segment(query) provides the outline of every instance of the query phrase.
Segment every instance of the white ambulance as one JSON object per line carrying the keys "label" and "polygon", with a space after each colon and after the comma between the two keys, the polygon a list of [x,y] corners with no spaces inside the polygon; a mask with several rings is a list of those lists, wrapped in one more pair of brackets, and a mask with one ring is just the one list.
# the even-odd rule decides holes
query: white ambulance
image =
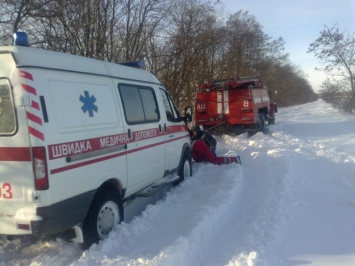
{"label": "white ambulance", "polygon": [[190,139],[186,123],[191,121],[190,108],[186,109],[186,115],[181,117],[167,92],[157,78],[147,71],[131,67],[68,54],[15,45],[0,48],[0,235],[21,235],[28,234],[39,235],[54,234],[74,227],[79,242],[93,243],[105,238],[115,225],[124,219],[123,203],[128,199],[172,181],[180,180],[192,174]]}

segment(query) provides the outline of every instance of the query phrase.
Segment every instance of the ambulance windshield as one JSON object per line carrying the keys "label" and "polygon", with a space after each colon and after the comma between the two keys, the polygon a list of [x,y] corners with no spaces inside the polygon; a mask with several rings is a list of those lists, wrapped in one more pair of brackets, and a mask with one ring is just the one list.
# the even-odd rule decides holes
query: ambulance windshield
{"label": "ambulance windshield", "polygon": [[11,90],[8,80],[4,79],[0,79],[0,136],[3,135],[10,135],[15,133],[16,129],[15,111],[14,106]]}

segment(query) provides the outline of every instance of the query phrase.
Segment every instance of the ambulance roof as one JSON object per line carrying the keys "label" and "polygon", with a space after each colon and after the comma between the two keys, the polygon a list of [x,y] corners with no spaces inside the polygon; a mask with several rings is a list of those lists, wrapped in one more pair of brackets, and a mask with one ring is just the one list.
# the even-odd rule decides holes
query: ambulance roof
{"label": "ambulance roof", "polygon": [[30,47],[14,46],[7,46],[3,47],[0,47],[0,53],[12,52],[18,68],[29,67],[51,69],[84,73],[114,77],[126,79],[143,81],[152,83],[161,84],[159,80],[152,74],[148,71],[136,68],[90,58],[69,54]]}

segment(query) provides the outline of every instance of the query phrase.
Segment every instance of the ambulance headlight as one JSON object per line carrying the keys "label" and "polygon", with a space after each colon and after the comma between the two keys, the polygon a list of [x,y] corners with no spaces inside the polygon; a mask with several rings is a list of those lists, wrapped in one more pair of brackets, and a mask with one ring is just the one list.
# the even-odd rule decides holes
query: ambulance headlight
{"label": "ambulance headlight", "polygon": [[23,46],[29,46],[28,37],[26,33],[24,32],[17,32],[13,34],[14,41],[14,45]]}

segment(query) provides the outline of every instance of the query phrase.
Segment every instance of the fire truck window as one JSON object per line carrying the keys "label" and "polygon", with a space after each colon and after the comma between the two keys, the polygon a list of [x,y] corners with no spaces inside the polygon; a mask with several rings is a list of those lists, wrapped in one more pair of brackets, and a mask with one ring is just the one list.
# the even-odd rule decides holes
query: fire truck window
{"label": "fire truck window", "polygon": [[123,104],[126,121],[129,124],[145,123],[159,121],[159,111],[156,99],[154,92],[152,88],[134,85],[123,84],[119,84],[119,89]]}
{"label": "fire truck window", "polygon": [[15,109],[13,101],[11,89],[7,80],[1,78],[0,83],[0,135],[9,135],[14,134],[16,130],[16,126]]}

